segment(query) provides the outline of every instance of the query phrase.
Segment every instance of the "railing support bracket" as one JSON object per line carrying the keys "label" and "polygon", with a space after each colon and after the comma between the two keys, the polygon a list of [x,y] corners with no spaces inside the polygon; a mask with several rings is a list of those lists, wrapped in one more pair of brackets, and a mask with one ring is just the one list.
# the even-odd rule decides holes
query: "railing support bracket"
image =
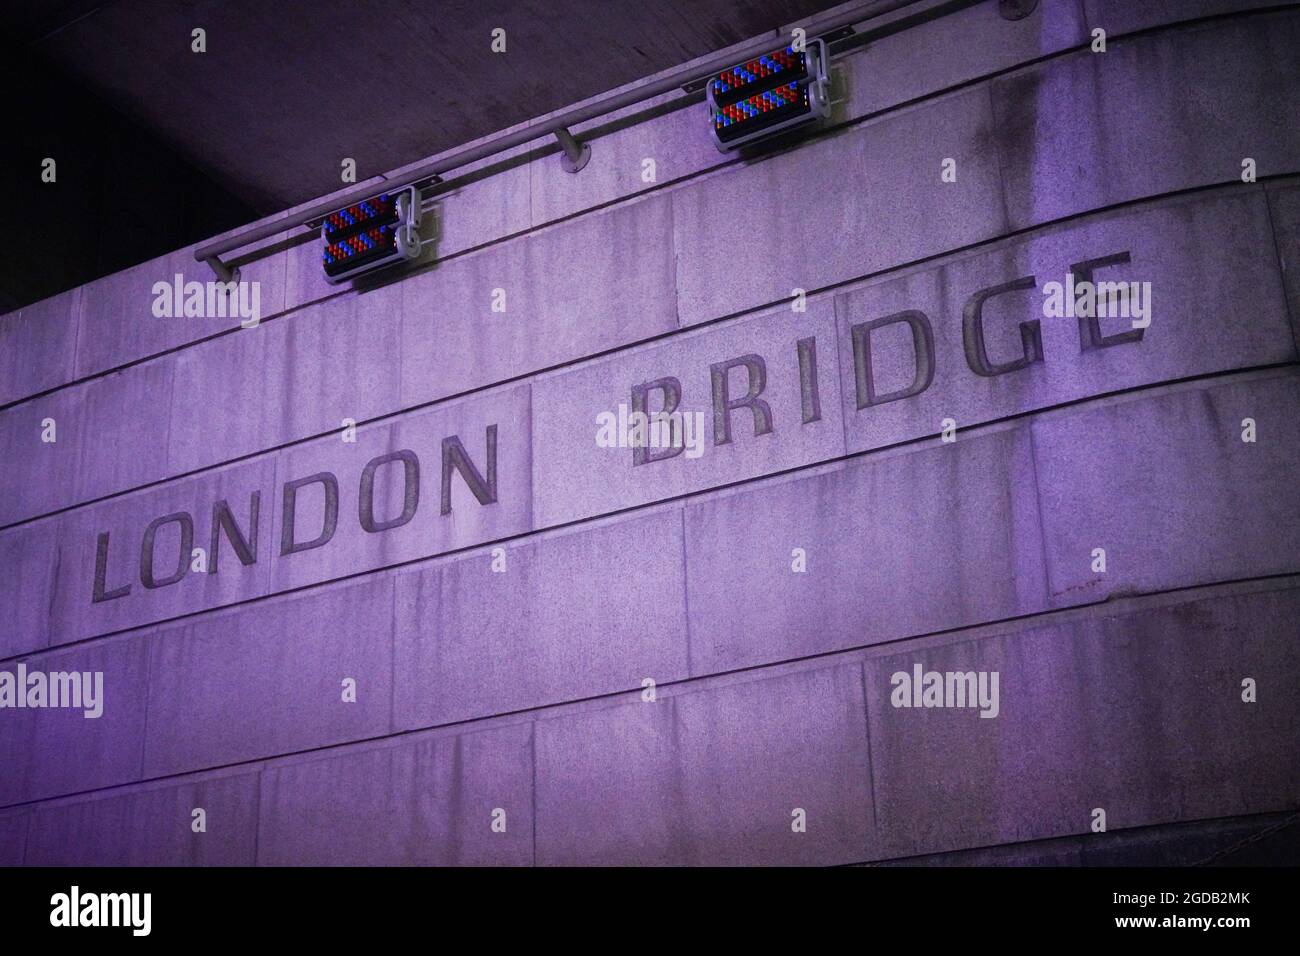
{"label": "railing support bracket", "polygon": [[222,262],[219,256],[210,256],[203,260],[211,267],[218,280],[226,283],[239,281],[239,272],[238,268],[232,269],[226,264]]}
{"label": "railing support bracket", "polygon": [[574,138],[567,128],[562,128],[555,131],[554,135],[562,147],[561,164],[565,171],[572,174],[577,173],[585,167],[590,159],[592,150],[590,145],[581,143]]}

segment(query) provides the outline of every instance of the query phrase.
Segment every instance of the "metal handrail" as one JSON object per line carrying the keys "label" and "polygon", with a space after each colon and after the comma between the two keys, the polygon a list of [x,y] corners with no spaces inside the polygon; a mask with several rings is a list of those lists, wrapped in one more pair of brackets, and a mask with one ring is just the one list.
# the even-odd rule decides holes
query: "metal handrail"
{"label": "metal handrail", "polygon": [[[533,140],[553,135],[567,148],[566,140],[574,141],[568,128],[644,101],[713,74],[770,50],[774,37],[768,33],[741,46],[683,66],[648,84],[605,96],[522,129],[496,134],[478,143],[445,151],[394,179],[391,188],[400,188],[436,178],[441,174],[509,150]],[[373,196],[377,187],[373,183],[302,209],[286,219],[272,219],[245,231],[196,246],[194,260],[208,263],[219,278],[230,282],[234,273],[219,256],[271,237]],[[811,39],[896,10],[919,0],[870,0],[837,13],[815,17],[790,27],[801,26]]]}

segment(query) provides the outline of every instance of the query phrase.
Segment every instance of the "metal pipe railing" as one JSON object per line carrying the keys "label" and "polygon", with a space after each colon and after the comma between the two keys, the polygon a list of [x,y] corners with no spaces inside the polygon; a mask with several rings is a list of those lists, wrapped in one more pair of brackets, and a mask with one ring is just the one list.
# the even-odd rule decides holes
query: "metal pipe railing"
{"label": "metal pipe railing", "polygon": [[[391,189],[439,178],[441,174],[506,151],[536,139],[555,135],[569,156],[577,144],[568,128],[645,101],[768,51],[773,46],[774,36],[769,34],[700,61],[693,61],[647,84],[599,98],[590,103],[558,114],[540,123],[490,137],[478,143],[445,151],[391,181]],[[321,218],[339,209],[373,196],[377,187],[371,183],[299,211],[287,219],[273,219],[242,232],[197,246],[194,252],[195,261],[207,262],[222,281],[231,281],[232,271],[219,256]],[[835,13],[811,18],[801,25],[810,39],[895,11],[919,0],[871,0]]]}

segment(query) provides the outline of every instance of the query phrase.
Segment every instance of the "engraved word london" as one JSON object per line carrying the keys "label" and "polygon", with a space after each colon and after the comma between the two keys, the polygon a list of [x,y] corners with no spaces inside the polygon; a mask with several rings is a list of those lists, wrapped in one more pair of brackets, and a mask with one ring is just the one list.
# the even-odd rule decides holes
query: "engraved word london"
{"label": "engraved word london", "polygon": [[[855,325],[851,329],[856,407],[861,410],[918,396],[931,385],[935,373],[934,336],[929,316],[918,310],[906,310]],[[404,449],[374,457],[360,470],[357,520],[365,533],[381,534],[406,525],[415,517],[420,502],[421,462],[415,451]],[[326,546],[334,537],[339,521],[339,478],[326,471],[286,481],[282,486],[279,555],[284,558]],[[774,432],[772,409],[761,397],[767,385],[767,364],[761,355],[749,354],[711,365],[713,444],[718,447],[733,442],[732,415],[745,408],[752,413],[755,437]],[[1035,277],[1027,276],[976,291],[964,304],[962,334],[966,363],[974,375],[993,377],[1013,373],[1045,360],[1039,320],[1020,322],[1021,356],[1006,362],[993,363],[985,347],[984,305],[996,296],[1035,288]],[[145,590],[154,590],[177,584],[191,572],[196,520],[185,510],[154,518],[143,530],[139,544],[138,579]],[[497,423],[486,426],[482,472],[455,434],[441,440],[440,517],[451,515],[453,478],[457,473],[481,507],[498,503]],[[207,532],[210,550],[204,571],[217,575],[223,536],[243,566],[257,563],[261,495],[255,490],[249,498],[246,520],[241,525],[227,499],[212,504]],[[882,394],[876,390],[872,362],[872,338],[881,328],[904,325],[910,332],[914,354],[914,379],[905,387]],[[821,419],[815,336],[796,342],[803,425]],[[122,581],[122,571],[110,571],[110,534],[102,531],[97,540],[92,603],[110,601],[131,594],[133,582],[109,586],[110,579]],[[1104,336],[1094,309],[1077,317],[1081,352],[1142,341],[1143,327]],[[632,409],[647,415],[650,393],[660,394],[663,415],[674,413],[683,397],[680,380],[666,376],[631,387]],[[375,515],[375,480],[380,468],[401,465],[402,473],[401,511],[382,520]],[[311,498],[320,502],[319,534],[305,541],[297,537],[304,524],[298,492],[313,484],[322,490]],[[1128,251],[1072,264],[1070,272],[1078,282],[1090,282],[1095,269],[1130,262]],[[644,444],[632,447],[630,468],[681,456],[683,444],[657,449]],[[164,573],[157,572],[159,531],[173,525],[166,538],[176,540],[176,558],[163,557]],[[732,396],[728,376],[737,368],[744,368],[749,386],[743,396]]]}

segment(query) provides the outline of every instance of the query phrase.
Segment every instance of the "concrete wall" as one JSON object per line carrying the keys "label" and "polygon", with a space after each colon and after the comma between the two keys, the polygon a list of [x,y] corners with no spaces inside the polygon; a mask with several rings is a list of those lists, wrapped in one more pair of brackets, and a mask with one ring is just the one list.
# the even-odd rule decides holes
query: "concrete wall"
{"label": "concrete wall", "polygon": [[[0,861],[8,863],[857,863],[1065,839],[1091,839],[1097,807],[1113,832],[1270,817],[1299,806],[1300,445],[1300,126],[1300,7],[1217,2],[1150,5],[1044,0],[1030,18],[1009,23],[987,2],[889,35],[836,62],[836,114],[826,131],[776,153],[737,161],[712,150],[698,104],[661,103],[594,130],[592,164],[572,177],[546,147],[479,167],[440,202],[437,256],[396,277],[335,288],[319,278],[317,242],[286,234],[240,256],[242,278],[260,283],[263,322],[152,316],[154,282],[207,277],[186,249],[0,319],[0,671],[102,671],[104,716],[54,709],[0,709]],[[701,452],[634,464],[634,451],[597,444],[597,417],[668,376],[703,424]],[[1096,279],[1151,283],[1151,325],[1045,317],[1043,285],[1104,257]],[[998,672],[1000,712],[894,707],[892,674],[922,670]],[[1036,334],[1035,361],[988,376],[969,353],[977,319],[989,364],[1011,364]],[[761,404],[718,410],[720,387],[734,403],[761,384]],[[1107,29],[1107,52],[1088,49],[1093,28]],[[204,548],[207,571],[190,569],[189,548]],[[641,181],[642,159],[656,159],[657,182]]]}

